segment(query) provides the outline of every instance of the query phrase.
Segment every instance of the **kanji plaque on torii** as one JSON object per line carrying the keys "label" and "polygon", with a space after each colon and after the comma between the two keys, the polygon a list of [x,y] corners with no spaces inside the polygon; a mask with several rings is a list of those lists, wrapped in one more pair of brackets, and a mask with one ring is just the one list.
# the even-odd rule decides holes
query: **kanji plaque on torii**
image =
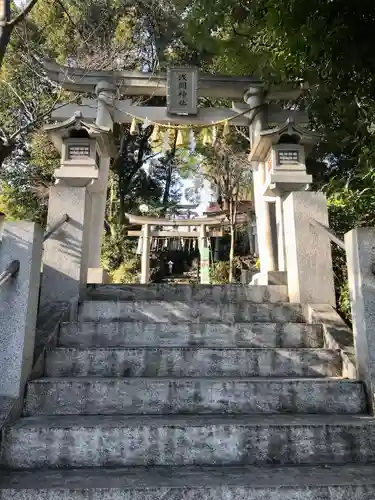
{"label": "kanji plaque on torii", "polygon": [[167,75],[167,108],[169,114],[180,115],[197,115],[197,95],[198,73],[196,68],[169,68]]}

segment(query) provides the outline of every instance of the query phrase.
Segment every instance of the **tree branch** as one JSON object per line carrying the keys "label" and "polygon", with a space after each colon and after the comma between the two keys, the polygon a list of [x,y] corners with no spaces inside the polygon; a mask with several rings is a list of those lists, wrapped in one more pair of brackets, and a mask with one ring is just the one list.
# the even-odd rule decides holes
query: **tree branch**
{"label": "tree branch", "polygon": [[39,0],[30,0],[29,2],[19,14],[12,20],[5,24],[8,26],[12,29],[18,24],[22,22],[31,11],[38,1]]}

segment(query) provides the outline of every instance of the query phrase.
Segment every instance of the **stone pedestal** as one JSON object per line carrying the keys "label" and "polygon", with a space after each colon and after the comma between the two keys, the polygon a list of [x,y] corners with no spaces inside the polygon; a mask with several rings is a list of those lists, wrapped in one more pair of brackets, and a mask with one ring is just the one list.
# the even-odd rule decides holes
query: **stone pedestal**
{"label": "stone pedestal", "polygon": [[102,284],[107,284],[111,283],[111,279],[110,276],[106,270],[102,268],[88,268],[87,279],[87,284],[89,285]]}
{"label": "stone pedestal", "polygon": [[324,231],[311,223],[311,218],[328,227],[328,212],[326,198],[323,193],[305,192],[290,193],[283,201],[285,245],[288,286],[290,302],[318,304],[327,304],[335,306],[335,294],[334,287],[330,238]]}
{"label": "stone pedestal", "polygon": [[142,253],[141,258],[141,284],[149,284],[150,266],[150,245],[151,241],[150,234],[151,229],[149,224],[145,224],[143,227]]}
{"label": "stone pedestal", "polygon": [[366,383],[368,397],[372,413],[375,413],[375,277],[374,273],[375,253],[375,228],[359,228],[348,232],[345,236],[349,286],[351,302],[354,339],[358,377]]}
{"label": "stone pedestal", "polygon": [[22,394],[26,382],[32,370],[34,352],[35,332],[38,304],[43,233],[41,228],[36,224],[27,222],[14,222],[5,224],[3,241],[0,245],[0,273],[14,260],[18,260],[20,264],[18,275],[0,287],[0,396],[7,396],[16,398]]}
{"label": "stone pedestal", "polygon": [[61,184],[51,187],[49,200],[48,221],[49,227],[56,223],[66,212],[69,216],[69,221],[62,225],[45,243],[43,261],[43,277],[41,291],[41,304],[53,301],[69,301],[78,297],[82,289],[86,287],[87,281],[89,236],[90,229],[91,199],[86,187],[73,187]]}

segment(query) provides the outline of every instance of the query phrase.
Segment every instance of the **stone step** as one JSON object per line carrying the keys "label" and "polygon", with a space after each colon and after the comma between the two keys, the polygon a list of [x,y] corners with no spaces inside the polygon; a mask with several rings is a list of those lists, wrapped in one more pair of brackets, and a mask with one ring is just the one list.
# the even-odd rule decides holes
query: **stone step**
{"label": "stone step", "polygon": [[207,303],[199,301],[194,302],[168,301],[110,301],[84,301],[80,306],[79,321],[100,321],[127,320],[163,323],[164,322],[208,322],[212,321],[237,322],[304,322],[301,305],[284,303],[252,303],[248,302],[238,303]]}
{"label": "stone step", "polygon": [[344,413],[353,414],[366,412],[367,408],[364,387],[361,382],[349,380],[325,379],[282,379],[258,378],[249,379],[205,378],[201,379],[187,378],[136,378],[130,379],[108,378],[69,378],[65,379],[45,378],[29,382],[24,412],[25,416],[39,415],[110,414],[207,414],[211,413],[224,414],[320,413],[325,414]]}
{"label": "stone step", "polygon": [[88,376],[117,377],[135,377],[182,376],[195,377],[214,376],[251,377],[284,377],[288,376],[305,377],[329,377],[342,376],[342,364],[340,354],[336,351],[325,349],[251,348],[165,347],[161,348],[151,347],[132,347],[130,348],[97,348],[89,349],[57,348],[50,351],[46,354],[45,375],[51,377]]}
{"label": "stone step", "polygon": [[208,302],[238,302],[247,301],[255,303],[270,302],[288,302],[288,293],[287,286],[271,286],[227,285],[171,284],[160,283],[145,285],[138,284],[132,285],[101,285],[87,290],[87,298],[91,300],[145,300],[176,301],[189,302],[193,301]]}
{"label": "stone step", "polygon": [[63,323],[60,328],[59,345],[69,347],[110,347],[133,346],[196,346],[247,347],[310,347],[315,348],[323,346],[323,334],[321,325],[298,323],[198,323],[179,323],[175,324],[167,323],[155,323],[124,321],[100,322],[89,321],[78,323]]}
{"label": "stone step", "polygon": [[168,500],[373,500],[375,496],[375,465],[348,464],[338,466],[230,467],[221,466],[211,467],[97,468],[92,469],[42,470],[15,472],[2,472],[0,480],[0,500]]}
{"label": "stone step", "polygon": [[2,447],[1,465],[8,468],[21,469],[48,467],[62,468],[73,467],[180,465],[248,465],[337,464],[367,462],[375,462],[375,418],[367,416],[318,416],[314,415],[294,416],[273,415],[249,416],[136,416],[84,416],[31,417],[18,420],[13,426],[4,428]]}

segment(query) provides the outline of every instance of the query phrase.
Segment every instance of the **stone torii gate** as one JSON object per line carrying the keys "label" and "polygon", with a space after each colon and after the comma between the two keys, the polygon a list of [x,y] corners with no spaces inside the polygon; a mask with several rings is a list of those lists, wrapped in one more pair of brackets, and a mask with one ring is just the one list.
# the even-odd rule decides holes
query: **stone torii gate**
{"label": "stone torii gate", "polygon": [[[150,248],[151,238],[156,237],[198,238],[198,246],[202,256],[207,244],[207,238],[215,234],[208,231],[208,227],[217,227],[223,225],[225,217],[200,218],[171,220],[148,216],[140,216],[129,214],[125,214],[131,224],[142,225],[142,231],[128,231],[128,236],[142,236],[141,274],[141,283],[146,285],[149,281],[150,267]],[[199,227],[199,231],[182,231],[176,230],[170,231],[156,230],[152,230],[152,226],[187,227]],[[204,277],[201,271],[201,284],[207,284]]]}
{"label": "stone torii gate", "polygon": [[[183,76],[191,85],[192,102],[184,109],[185,100],[173,94],[173,88],[170,84],[170,75],[162,74],[158,75],[116,71],[99,71],[61,66],[51,61],[45,61],[45,68],[48,78],[61,84],[62,88],[75,92],[97,94],[95,99],[83,99],[80,105],[75,104],[59,105],[52,113],[52,119],[57,125],[47,126],[47,131],[62,155],[62,167],[55,172],[58,185],[51,188],[48,218],[48,224],[53,225],[65,212],[73,216],[73,222],[69,226],[75,234],[69,234],[68,226],[64,229],[65,239],[58,234],[46,244],[44,264],[46,273],[44,287],[57,300],[62,300],[76,292],[88,282],[101,282],[104,278],[100,266],[101,243],[103,231],[109,166],[113,151],[112,131],[114,123],[130,123],[135,117],[152,123],[209,127],[213,122],[226,121],[229,125],[248,126],[250,144],[253,149],[262,132],[272,126],[276,127],[291,121],[296,124],[308,123],[305,112],[285,110],[276,107],[271,103],[282,100],[294,100],[303,93],[303,88],[283,87],[271,87],[264,82],[250,77],[225,77],[199,74],[186,68],[172,69],[172,74]],[[275,253],[274,242],[271,236],[272,224],[263,191],[261,160],[252,159],[248,166],[254,170],[255,202],[259,248],[262,271],[266,272],[275,269],[272,257]],[[166,96],[168,105],[164,107],[137,106],[130,100],[117,99],[121,96]],[[199,97],[220,97],[232,101],[232,108],[197,108],[193,101]],[[48,285],[48,274],[61,277],[62,286]],[[82,163],[91,157],[91,169],[82,169]],[[63,145],[74,139],[76,147]],[[78,198],[80,210],[74,222]],[[75,173],[73,181],[70,175],[74,168]],[[79,171],[83,175],[79,183]]]}

